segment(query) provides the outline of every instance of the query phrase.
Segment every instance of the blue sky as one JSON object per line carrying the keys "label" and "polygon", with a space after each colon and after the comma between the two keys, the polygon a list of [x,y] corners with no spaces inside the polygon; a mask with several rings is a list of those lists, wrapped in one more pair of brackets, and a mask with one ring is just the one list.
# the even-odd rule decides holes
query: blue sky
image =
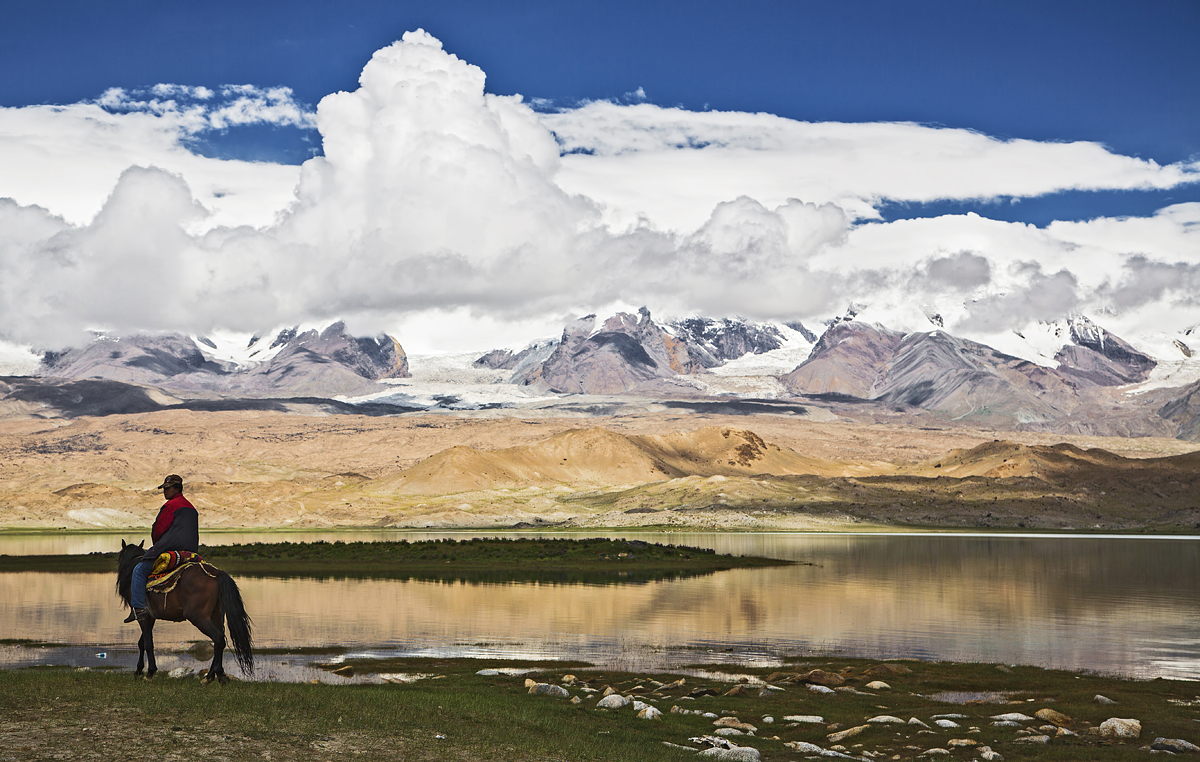
{"label": "blue sky", "polygon": [[[16,203],[0,241],[0,275],[45,301],[53,290],[67,322],[131,329],[261,329],[253,320],[334,319],[361,307],[363,324],[392,326],[423,310],[539,331],[573,313],[647,304],[676,312],[818,319],[865,300],[888,306],[879,318],[919,325],[929,304],[977,335],[1083,310],[1119,316],[1139,331],[1169,311],[1182,328],[1200,320],[1187,292],[1200,290],[1200,182],[1200,3],[1190,0],[1135,2],[610,2],[599,4],[532,2],[80,2],[52,0],[9,7],[0,34],[1,195]],[[131,309],[125,285],[93,305],[72,296],[68,271],[29,269],[4,252],[60,252],[63,234],[78,238],[70,267],[129,274],[154,263],[203,279],[210,300],[171,314]],[[12,307],[7,338],[26,341],[44,334],[52,316]],[[250,281],[289,295],[270,306],[243,304],[239,284]],[[279,271],[299,261],[325,276],[322,287],[280,281]],[[425,87],[421,99],[358,85],[365,67],[390,86]],[[364,263],[361,280],[345,277],[346,251]],[[152,242],[145,232],[147,214],[164,225]],[[913,274],[960,273],[954,283]],[[323,98],[326,122],[319,131],[314,110]],[[243,240],[239,225],[257,229],[252,245]]]}
{"label": "blue sky", "polygon": [[113,1],[104,3],[49,1],[10,5],[0,35],[0,106],[73,102],[96,97],[108,87],[138,88],[164,82],[214,87],[223,84],[287,85],[309,105],[335,90],[352,89],[368,56],[412,28],[423,27],[458,55],[487,71],[489,92],[550,99],[558,104],[619,97],[642,86],[652,102],[694,109],[761,111],[807,121],[914,121],[975,129],[997,137],[1099,141],[1119,153],[1171,163],[1200,154],[1200,3],[1190,0],[1131,2],[755,2],[472,3],[468,2],[207,2],[203,4]]}

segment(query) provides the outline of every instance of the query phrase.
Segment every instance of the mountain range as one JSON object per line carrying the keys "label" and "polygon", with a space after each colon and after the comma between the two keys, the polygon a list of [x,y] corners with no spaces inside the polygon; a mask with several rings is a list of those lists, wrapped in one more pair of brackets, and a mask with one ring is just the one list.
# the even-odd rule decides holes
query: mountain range
{"label": "mountain range", "polygon": [[[858,319],[854,309],[828,323],[819,335],[797,322],[783,324],[698,317],[660,323],[644,307],[635,314],[621,313],[602,319],[593,314],[569,322],[558,338],[536,341],[519,350],[496,348],[469,362],[480,372],[498,371],[481,394],[505,381],[534,398],[582,395],[667,400],[758,396],[780,401],[791,399],[850,418],[908,417],[914,422],[1128,436],[1166,436],[1200,440],[1200,360],[1183,335],[1147,350],[1081,315],[1040,327],[1043,350],[1022,358],[940,329],[934,315],[930,332],[904,332]],[[100,337],[86,346],[44,354],[37,375],[58,391],[44,393],[50,407],[67,405],[64,382],[101,380],[166,392],[175,399],[259,399],[330,398],[382,408],[393,403],[399,412],[430,405],[414,403],[412,373],[402,345],[392,336],[355,337],[338,321],[321,329],[290,328],[237,341],[173,334]],[[6,400],[38,398],[31,379],[9,383]],[[106,394],[131,401],[137,394],[105,386]],[[92,399],[89,410],[108,409]]]}

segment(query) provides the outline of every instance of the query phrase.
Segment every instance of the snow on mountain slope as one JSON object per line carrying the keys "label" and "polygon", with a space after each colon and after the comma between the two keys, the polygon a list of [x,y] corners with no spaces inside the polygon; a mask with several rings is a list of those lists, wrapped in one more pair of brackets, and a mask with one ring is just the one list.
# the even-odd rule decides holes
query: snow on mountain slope
{"label": "snow on mountain slope", "polygon": [[709,373],[687,377],[687,381],[707,394],[768,398],[791,396],[778,378],[785,375],[807,359],[814,345],[800,332],[784,325],[776,325],[783,339],[782,347],[760,354],[748,354],[711,369]]}
{"label": "snow on mountain slope", "polygon": [[478,366],[474,364],[483,352],[471,352],[439,355],[409,355],[409,378],[381,380],[388,386],[388,390],[368,395],[336,398],[342,401],[353,403],[376,402],[413,407],[451,409],[482,409],[524,404],[553,399],[558,395],[538,395],[530,387],[509,383],[511,371]]}
{"label": "snow on mountain slope", "polygon": [[710,370],[713,374],[726,377],[782,374],[789,372],[806,359],[811,352],[815,342],[811,342],[800,332],[784,325],[775,325],[783,337],[783,344],[780,348],[759,354],[747,354]]}
{"label": "snow on mountain slope", "polygon": [[316,323],[279,327],[261,334],[252,334],[217,330],[202,336],[196,334],[191,337],[204,352],[216,360],[232,363],[239,368],[251,368],[271,360],[283,349],[292,338],[309,330],[315,330],[319,333],[337,321],[328,321],[323,323]]}
{"label": "snow on mountain slope", "polygon": [[1187,386],[1200,380],[1200,329],[1188,329],[1177,334],[1157,333],[1147,333],[1135,336],[1130,339],[1131,344],[1155,358],[1159,363],[1144,382],[1129,389],[1128,393],[1135,394],[1162,388]]}
{"label": "snow on mountain slope", "polygon": [[17,376],[35,375],[40,364],[40,356],[34,353],[30,347],[14,344],[0,340],[0,375]]}

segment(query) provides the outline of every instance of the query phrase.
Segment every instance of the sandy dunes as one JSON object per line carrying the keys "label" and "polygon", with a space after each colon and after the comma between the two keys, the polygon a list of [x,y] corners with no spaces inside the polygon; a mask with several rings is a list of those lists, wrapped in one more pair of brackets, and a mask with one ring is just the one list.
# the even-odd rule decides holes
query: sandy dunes
{"label": "sandy dunes", "polygon": [[154,487],[164,473],[182,473],[208,527],[465,526],[654,524],[683,526],[804,528],[859,523],[972,524],[977,514],[996,521],[1051,526],[1133,525],[1189,522],[1197,460],[1194,444],[1176,440],[1072,437],[1024,432],[992,432],[812,421],[785,415],[713,415],[675,412],[602,417],[520,419],[443,415],[381,417],[296,415],[268,412],[209,412],[173,411],[98,418],[0,420],[0,527],[144,527],[160,503]]}

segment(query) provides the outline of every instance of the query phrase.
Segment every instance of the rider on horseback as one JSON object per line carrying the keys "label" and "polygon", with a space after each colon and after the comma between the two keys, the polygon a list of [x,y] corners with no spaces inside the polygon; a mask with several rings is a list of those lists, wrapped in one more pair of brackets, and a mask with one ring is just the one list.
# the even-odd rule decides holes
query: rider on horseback
{"label": "rider on horseback", "polygon": [[166,501],[160,509],[152,528],[152,547],[147,550],[133,572],[131,592],[131,612],[124,622],[149,620],[153,618],[147,611],[147,579],[159,554],[170,551],[183,551],[198,552],[199,541],[198,526],[198,513],[194,507],[183,495],[183,481],[180,476],[172,474],[165,477],[158,489],[162,489]]}

